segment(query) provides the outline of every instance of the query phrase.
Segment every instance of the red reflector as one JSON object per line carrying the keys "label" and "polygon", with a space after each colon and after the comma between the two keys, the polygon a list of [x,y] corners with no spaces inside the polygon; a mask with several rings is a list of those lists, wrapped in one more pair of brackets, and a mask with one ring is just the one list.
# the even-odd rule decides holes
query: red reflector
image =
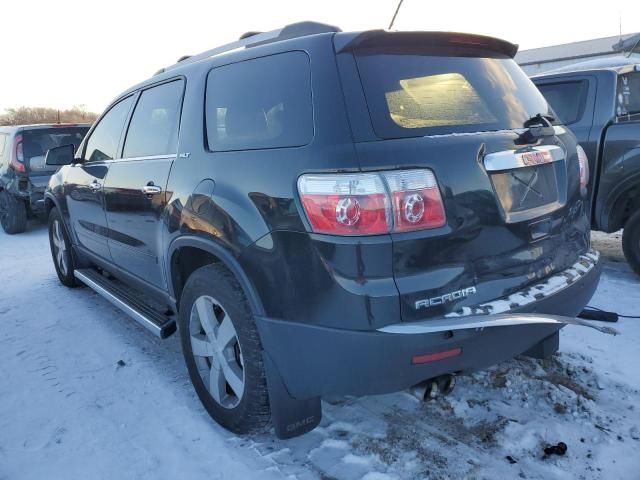
{"label": "red reflector", "polygon": [[459,347],[453,349],[445,351],[427,354],[421,355],[417,355],[412,357],[412,364],[418,364],[427,363],[454,357],[460,355],[463,350]]}

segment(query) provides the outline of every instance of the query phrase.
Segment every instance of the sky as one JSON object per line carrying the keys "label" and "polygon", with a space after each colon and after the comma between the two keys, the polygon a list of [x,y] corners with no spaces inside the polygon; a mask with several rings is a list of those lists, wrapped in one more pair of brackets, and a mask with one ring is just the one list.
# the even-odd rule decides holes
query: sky
{"label": "sky", "polygon": [[[197,53],[236,40],[243,32],[272,30],[297,21],[312,20],[333,24],[347,31],[387,28],[399,0],[261,0],[198,1],[194,0],[149,1],[133,0],[23,0],[5,2],[0,10],[0,43],[3,52],[0,58],[0,110],[21,105],[61,108],[84,104],[89,111],[101,112],[120,92],[152,75],[159,68],[174,63],[181,55]],[[632,0],[609,2],[586,0],[541,1],[467,0],[449,1],[405,0],[393,28],[399,30],[435,30],[477,33],[501,37],[526,49],[601,37],[618,35],[621,17],[623,33],[640,32],[640,2]]]}

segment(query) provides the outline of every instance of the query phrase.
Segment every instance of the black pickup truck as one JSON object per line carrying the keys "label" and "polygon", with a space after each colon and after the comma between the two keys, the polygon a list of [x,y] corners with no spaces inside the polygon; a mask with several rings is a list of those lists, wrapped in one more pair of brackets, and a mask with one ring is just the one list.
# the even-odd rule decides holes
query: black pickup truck
{"label": "black pickup truck", "polygon": [[623,57],[585,62],[531,78],[550,104],[557,117],[557,121],[571,129],[588,156],[591,173],[589,181],[592,229],[611,233],[624,227],[623,246],[625,256],[633,269],[640,275],[640,67],[638,57]]}

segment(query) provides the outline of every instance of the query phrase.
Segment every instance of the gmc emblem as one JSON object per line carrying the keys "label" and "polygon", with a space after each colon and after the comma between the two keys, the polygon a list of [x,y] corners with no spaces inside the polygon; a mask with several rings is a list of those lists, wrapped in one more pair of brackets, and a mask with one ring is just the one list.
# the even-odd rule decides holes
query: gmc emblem
{"label": "gmc emblem", "polygon": [[521,154],[521,159],[525,166],[532,166],[539,165],[552,162],[552,158],[550,152],[546,151],[535,151],[533,152],[527,152]]}

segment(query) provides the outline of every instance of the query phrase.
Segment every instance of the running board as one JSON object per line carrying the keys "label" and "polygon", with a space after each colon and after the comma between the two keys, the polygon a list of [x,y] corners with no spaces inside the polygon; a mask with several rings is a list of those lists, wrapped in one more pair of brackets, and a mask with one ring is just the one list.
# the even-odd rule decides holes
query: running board
{"label": "running board", "polygon": [[164,315],[160,313],[148,305],[143,301],[95,270],[87,268],[74,271],[75,277],[94,291],[102,296],[160,338],[166,338],[176,331],[176,323],[172,316]]}

